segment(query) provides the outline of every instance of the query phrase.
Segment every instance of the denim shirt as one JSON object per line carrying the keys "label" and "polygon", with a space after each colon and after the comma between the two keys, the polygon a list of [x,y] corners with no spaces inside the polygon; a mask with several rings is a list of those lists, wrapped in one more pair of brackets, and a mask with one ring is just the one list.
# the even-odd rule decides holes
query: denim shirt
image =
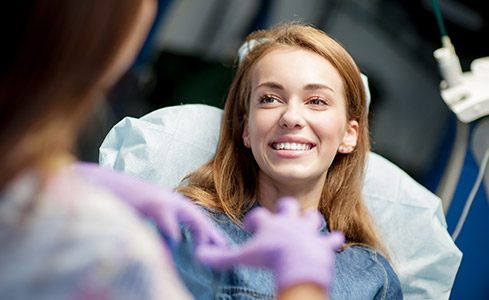
{"label": "denim shirt", "polygon": [[[184,227],[182,241],[172,247],[172,254],[177,268],[184,283],[196,299],[233,299],[242,300],[273,299],[275,295],[275,286],[273,275],[269,270],[260,268],[238,266],[226,271],[216,271],[204,266],[198,262],[193,253],[192,233]],[[379,252],[363,246],[352,246],[335,254],[335,278],[330,293],[330,299],[346,299],[350,300],[361,299],[403,299],[399,279],[390,264]],[[232,222],[225,214],[206,210],[208,214],[221,229],[232,245],[243,244],[253,235]],[[320,231],[327,235],[327,229],[325,221]]]}

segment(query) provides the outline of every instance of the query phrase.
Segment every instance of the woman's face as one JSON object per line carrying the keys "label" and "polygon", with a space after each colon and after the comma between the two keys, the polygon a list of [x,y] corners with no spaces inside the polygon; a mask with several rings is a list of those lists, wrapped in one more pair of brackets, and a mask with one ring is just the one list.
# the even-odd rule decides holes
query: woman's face
{"label": "woman's face", "polygon": [[336,69],[324,58],[314,52],[298,48],[287,47],[275,50],[267,54],[257,62],[251,71],[251,93],[249,114],[242,135],[244,144],[251,149],[255,159],[260,168],[260,180],[265,180],[275,185],[312,183],[321,185],[337,152],[348,153],[354,149],[357,140],[358,122],[347,120],[345,93],[342,80]]}

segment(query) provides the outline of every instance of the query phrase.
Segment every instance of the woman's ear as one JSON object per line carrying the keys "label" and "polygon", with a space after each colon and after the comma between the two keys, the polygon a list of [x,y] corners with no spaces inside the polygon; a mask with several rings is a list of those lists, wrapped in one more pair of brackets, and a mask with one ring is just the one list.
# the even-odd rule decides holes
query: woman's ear
{"label": "woman's ear", "polygon": [[251,147],[249,134],[247,118],[245,115],[244,122],[244,123],[242,135],[243,143],[245,147],[249,148]]}
{"label": "woman's ear", "polygon": [[344,135],[343,140],[338,149],[338,152],[345,154],[351,153],[353,151],[357,144],[358,136],[358,132],[359,126],[357,121],[356,120],[352,120],[350,121],[349,121]]}

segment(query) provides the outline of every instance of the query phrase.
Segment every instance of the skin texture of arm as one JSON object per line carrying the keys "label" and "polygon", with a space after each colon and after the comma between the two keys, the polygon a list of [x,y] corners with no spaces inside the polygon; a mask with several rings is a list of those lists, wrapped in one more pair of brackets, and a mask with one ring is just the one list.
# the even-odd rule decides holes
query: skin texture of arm
{"label": "skin texture of arm", "polygon": [[306,283],[304,284],[300,284],[289,287],[282,290],[279,290],[278,294],[277,299],[282,300],[296,300],[301,299],[316,300],[329,300],[328,293],[324,289],[317,285],[313,284]]}

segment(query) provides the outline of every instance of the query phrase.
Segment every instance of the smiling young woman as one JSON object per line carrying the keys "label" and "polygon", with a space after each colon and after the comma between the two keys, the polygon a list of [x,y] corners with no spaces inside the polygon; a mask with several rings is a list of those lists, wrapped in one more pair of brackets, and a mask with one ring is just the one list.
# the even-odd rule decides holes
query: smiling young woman
{"label": "smiling young woman", "polygon": [[317,208],[329,168],[337,152],[348,153],[353,151],[357,140],[358,122],[354,120],[347,120],[346,105],[342,81],[337,71],[327,60],[312,51],[290,47],[283,47],[266,54],[254,67],[251,74],[252,90],[250,100],[250,106],[243,131],[243,141],[250,148],[259,167],[257,200],[261,205],[271,209],[276,199],[285,196],[293,196],[301,200],[302,208]]}
{"label": "smiling young woman", "polygon": [[[345,234],[347,246],[335,256],[335,277],[330,297],[337,299],[403,299],[399,281],[387,258],[386,253],[363,201],[361,192],[365,159],[369,146],[369,139],[365,93],[358,68],[346,50],[325,33],[310,26],[298,24],[285,24],[250,34],[240,52],[240,61],[226,100],[217,150],[213,159],[199,169],[187,176],[185,182],[178,190],[202,206],[227,235],[231,243],[243,245],[251,236],[241,225],[244,215],[254,207],[261,206],[273,210],[279,197],[292,196],[298,199],[302,209],[314,208],[319,210],[324,218],[321,231],[325,234],[337,229]],[[271,299],[275,296],[274,279],[267,271],[238,267],[217,276],[219,293],[227,297],[246,295],[247,299]],[[189,271],[189,257],[176,251],[177,266],[186,276],[187,287],[196,295],[208,289],[202,282],[209,282],[210,273],[200,270]],[[193,236],[187,234],[186,238],[190,244]]]}

